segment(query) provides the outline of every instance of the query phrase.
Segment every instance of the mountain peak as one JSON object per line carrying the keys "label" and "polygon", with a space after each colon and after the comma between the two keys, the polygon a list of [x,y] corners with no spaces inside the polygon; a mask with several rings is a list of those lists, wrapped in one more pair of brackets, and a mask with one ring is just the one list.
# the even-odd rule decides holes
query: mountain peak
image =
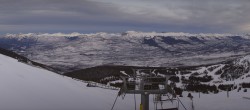
{"label": "mountain peak", "polygon": [[246,67],[248,67],[250,64],[250,55],[246,55],[248,56],[245,56],[235,61],[235,64],[240,65]]}
{"label": "mountain peak", "polygon": [[248,38],[249,36],[249,34],[242,35],[236,34],[232,34],[226,33],[222,34],[214,33],[199,33],[195,34],[182,32],[149,32],[131,31],[127,31],[123,33],[111,33],[101,32],[85,34],[77,32],[67,33],[57,32],[59,33],[24,33],[14,34],[8,33],[2,36],[7,37],[25,37],[40,36],[44,36],[61,37],[66,37],[83,36],[97,36],[114,35],[119,36],[124,35],[136,37],[145,37],[162,36],[184,36],[191,37],[195,36],[200,37],[217,37],[234,36],[244,36]]}

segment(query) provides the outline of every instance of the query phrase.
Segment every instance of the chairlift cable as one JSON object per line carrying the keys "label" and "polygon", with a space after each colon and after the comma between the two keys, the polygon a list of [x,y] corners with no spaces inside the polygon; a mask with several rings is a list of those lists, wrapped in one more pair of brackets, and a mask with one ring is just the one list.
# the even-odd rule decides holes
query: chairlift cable
{"label": "chairlift cable", "polygon": [[161,105],[161,109],[163,109],[163,105],[162,98],[162,94],[160,94],[160,96],[161,100],[160,98]]}
{"label": "chairlift cable", "polygon": [[134,93],[134,97],[135,109],[136,110],[136,102],[135,91]]}
{"label": "chairlift cable", "polygon": [[[136,101],[135,90],[134,91],[134,98],[135,110],[136,110]],[[134,75],[134,80],[136,84],[136,75]],[[136,86],[135,87],[136,89]]]}
{"label": "chairlift cable", "polygon": [[155,97],[157,96],[153,95],[154,108],[154,110],[156,110],[156,98]]}
{"label": "chairlift cable", "polygon": [[173,101],[167,93],[166,95],[172,103],[173,105]]}
{"label": "chairlift cable", "polygon": [[186,110],[187,110],[187,109],[178,97],[176,97],[181,104],[184,108]]}
{"label": "chairlift cable", "polygon": [[117,96],[115,100],[111,109],[112,110],[113,110],[114,107],[116,103],[117,99],[119,95],[118,93]]}

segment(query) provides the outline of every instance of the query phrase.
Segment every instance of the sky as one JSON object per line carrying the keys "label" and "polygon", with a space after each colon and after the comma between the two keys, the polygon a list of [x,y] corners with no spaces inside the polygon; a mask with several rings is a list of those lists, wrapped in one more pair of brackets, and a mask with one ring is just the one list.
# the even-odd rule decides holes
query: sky
{"label": "sky", "polygon": [[46,32],[50,33],[61,32],[67,33],[76,32],[84,33],[107,32],[141,31],[148,32],[156,31],[157,32],[176,32],[199,33],[250,33],[250,0],[0,0],[0,34],[9,33],[13,33]]}

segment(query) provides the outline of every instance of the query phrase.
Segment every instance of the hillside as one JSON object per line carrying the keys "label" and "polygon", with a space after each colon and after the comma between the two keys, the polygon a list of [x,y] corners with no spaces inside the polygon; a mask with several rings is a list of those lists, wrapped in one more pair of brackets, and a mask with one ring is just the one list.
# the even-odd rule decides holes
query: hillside
{"label": "hillside", "polygon": [[155,74],[159,76],[170,75],[176,75],[169,80],[176,83],[176,87],[183,89],[185,91],[191,91],[208,93],[209,92],[216,93],[227,90],[225,88],[235,89],[239,89],[239,87],[243,87],[248,86],[245,88],[250,88],[250,57],[248,54],[247,56],[241,57],[237,59],[219,63],[206,65],[194,66],[177,67],[173,68],[161,67],[146,67],[124,66],[101,66],[84,69],[70,72],[64,74],[64,75],[78,79],[82,80],[93,81],[109,85],[118,86],[122,85],[121,76],[134,76],[133,69],[138,69],[134,72],[138,73],[147,74],[150,72],[142,69],[150,69]]}
{"label": "hillside", "polygon": [[[86,83],[76,81],[68,77],[65,77],[49,71],[22,63],[15,59],[0,54],[0,101],[0,109],[3,110],[102,110],[107,110],[111,109],[112,105],[118,91],[108,90],[97,88],[90,88],[86,87]],[[131,105],[131,110],[133,107],[133,103],[132,97],[131,99],[121,100],[120,98],[117,104],[116,109],[123,110],[127,110]]]}
{"label": "hillside", "polygon": [[[86,87],[87,84],[83,82],[74,80],[71,78],[54,73],[43,69],[28,65],[10,57],[5,56],[0,54],[0,97],[0,109],[7,110],[110,110],[118,91],[114,90],[103,89],[94,87]],[[249,93],[242,90],[238,92],[235,90],[231,90],[230,95],[228,99],[225,92],[221,92],[217,94],[205,94],[201,93],[200,98],[198,93],[192,93],[194,97],[193,102],[195,108],[199,110],[233,110],[237,109],[244,110],[249,110],[248,103]],[[133,110],[135,102],[134,99],[134,95],[127,94],[125,98],[119,97],[115,105],[114,110]],[[191,100],[185,96],[187,96],[188,92],[183,92],[183,97],[179,97],[182,101],[186,108],[191,109]],[[153,101],[153,97],[151,94],[150,99],[150,109],[154,109]],[[139,110],[140,96],[136,95],[136,100],[137,108]],[[174,106],[173,103],[168,103],[170,104],[162,103],[165,108],[168,104],[168,107]],[[185,110],[181,105],[179,110]],[[211,105],[217,105],[212,107]],[[184,70],[187,68],[183,68]]]}
{"label": "hillside", "polygon": [[1,48],[0,49],[0,54],[8,56],[17,60],[19,61],[17,62],[21,62],[29,65],[38,67],[43,68],[47,70],[52,71],[58,73],[60,73],[60,71],[56,69],[46,65],[33,61],[23,56],[11,51]]}

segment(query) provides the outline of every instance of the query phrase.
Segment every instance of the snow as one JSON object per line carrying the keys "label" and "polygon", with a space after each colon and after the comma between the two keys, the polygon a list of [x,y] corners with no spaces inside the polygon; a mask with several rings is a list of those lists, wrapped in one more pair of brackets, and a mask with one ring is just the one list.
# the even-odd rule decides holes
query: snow
{"label": "snow", "polygon": [[[221,92],[217,94],[206,94],[200,93],[200,97],[199,98],[199,93],[191,93],[193,97],[193,99],[187,98],[187,96],[189,92],[183,92],[183,97],[179,97],[179,98],[184,105],[187,110],[192,110],[192,102],[194,106],[194,110],[249,110],[249,105],[250,99],[249,101],[250,93],[248,92],[243,92],[243,90],[237,92],[237,90],[232,90],[234,91],[229,92],[229,97],[227,97],[227,93],[225,92]],[[177,105],[174,102],[173,104],[169,103],[164,103],[163,101],[163,106],[165,105],[173,106],[173,107]],[[180,103],[179,109],[181,110],[185,110],[183,106],[182,107]],[[164,99],[168,98],[166,96],[162,98]],[[159,105],[158,108],[160,107]]]}
{"label": "snow", "polygon": [[113,35],[111,36],[119,35],[121,34],[115,33],[109,33],[101,32],[95,33],[85,34],[76,32],[70,33],[64,33],[58,32],[60,33],[25,33],[27,34],[22,33],[16,34],[12,34],[8,33],[4,35],[4,37],[9,38],[19,38],[23,39],[21,38],[36,37],[47,37],[45,36],[50,37],[76,37],[74,36],[86,37],[93,36],[91,37],[98,36],[108,36]]}
{"label": "snow", "polygon": [[[250,93],[248,92],[243,92],[243,90],[242,90],[239,92],[236,91],[238,90],[233,90],[235,91],[229,92],[229,97],[227,97],[227,93],[225,92],[221,92],[217,94],[201,94],[199,99],[199,94],[197,93],[191,93],[194,98],[193,99],[194,106],[195,110],[249,110],[249,104],[250,100],[245,99],[242,97],[250,97]],[[182,98],[180,99],[187,104],[184,104],[188,106],[188,100],[190,103],[190,99]],[[183,97],[187,96],[187,92],[184,92]]]}
{"label": "snow", "polygon": [[121,71],[119,72],[126,76],[130,76],[124,71]]}
{"label": "snow", "polygon": [[[3,110],[107,110],[111,109],[114,100],[118,91],[102,89],[100,88],[90,88],[86,87],[86,83],[80,82],[67,77],[64,77],[55,73],[49,71],[34,67],[21,63],[14,59],[1,55],[0,56],[0,109]],[[115,109],[126,110],[134,107],[130,105],[133,103],[133,98],[129,98],[124,101],[120,98]]]}
{"label": "snow", "polygon": [[[3,110],[110,110],[112,106],[118,91],[112,90],[103,89],[94,87],[86,87],[86,83],[79,81],[74,80],[70,78],[59,75],[52,72],[21,63],[14,59],[1,55],[0,56],[0,109]],[[249,101],[250,93],[242,90],[239,93],[235,90],[231,92],[230,91],[228,99],[226,96],[226,92],[221,92],[217,94],[201,94],[200,99],[198,93],[191,93],[194,97],[193,101],[195,110],[249,110]],[[118,97],[118,99],[115,105],[114,110],[133,110],[135,105],[134,104],[134,95],[129,95],[127,94],[123,100],[122,97]],[[186,107],[190,110],[192,101],[186,97],[188,93],[184,92],[183,94],[184,98],[180,98]],[[139,109],[140,97],[139,95],[136,95],[136,108]],[[153,102],[153,97],[154,96],[150,95],[150,109],[153,110],[154,107]],[[180,110],[184,110],[184,108],[180,106]]]}
{"label": "snow", "polygon": [[221,80],[220,75],[216,75],[215,73],[225,66],[224,64],[220,64],[219,67],[218,67],[211,72],[208,71],[208,75],[207,73],[208,76],[212,76],[213,80],[211,81],[209,81],[213,83],[213,84],[217,82],[222,82],[222,78]]}
{"label": "snow", "polygon": [[189,37],[195,36],[199,36],[201,38],[205,38],[206,40],[206,37],[213,38],[219,38],[229,36],[233,36],[233,34],[226,33],[222,34],[214,33],[203,33],[195,34],[180,32],[161,32],[163,33],[155,32],[142,32],[132,31],[128,31],[125,33],[129,36],[134,37],[147,37],[162,36],[173,36],[177,37],[177,40],[178,39],[184,39],[179,37],[179,38],[178,37],[178,36],[184,36],[188,38]]}
{"label": "snow", "polygon": [[250,55],[246,55],[248,56],[245,56],[241,58],[234,62],[235,64],[245,66],[243,67],[248,67],[250,63]]}

